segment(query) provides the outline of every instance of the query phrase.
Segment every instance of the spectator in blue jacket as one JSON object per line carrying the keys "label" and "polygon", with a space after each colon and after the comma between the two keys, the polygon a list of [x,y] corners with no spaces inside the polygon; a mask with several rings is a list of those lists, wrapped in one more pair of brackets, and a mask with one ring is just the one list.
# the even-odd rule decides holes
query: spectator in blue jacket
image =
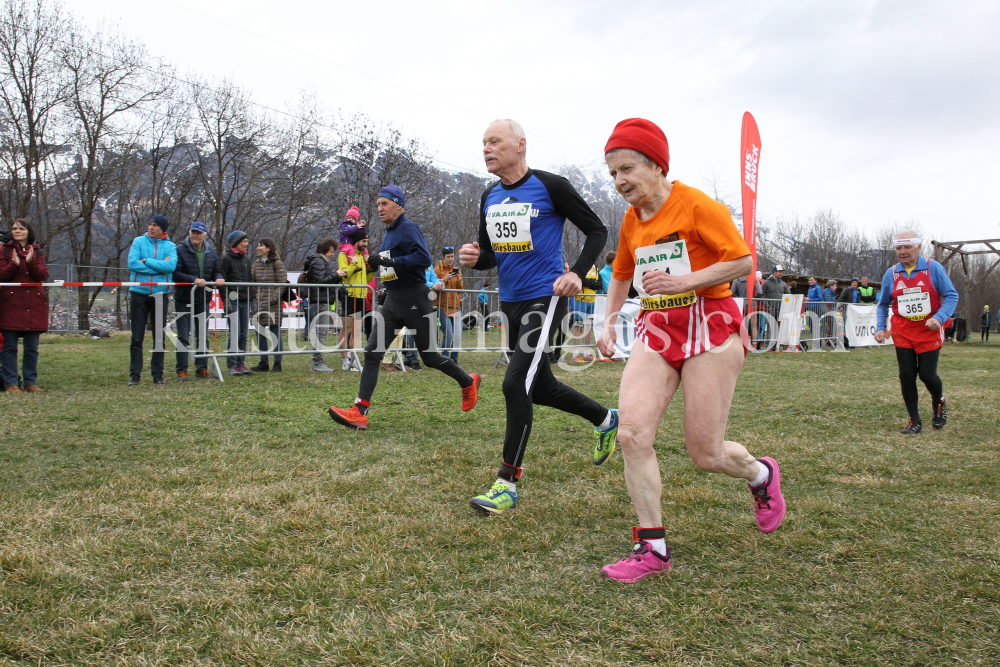
{"label": "spectator in blue jacket", "polygon": [[477,298],[479,309],[483,317],[483,324],[484,330],[488,330],[490,327],[487,321],[489,314],[489,296],[486,291],[490,289],[490,284],[486,281],[482,286]]}
{"label": "spectator in blue jacket", "polygon": [[[200,346],[204,349],[207,330],[206,307],[211,291],[210,282],[217,287],[224,285],[218,253],[207,242],[207,227],[204,223],[196,221],[190,225],[189,237],[177,246],[177,263],[172,279],[177,283],[189,283],[175,285],[174,292],[176,318],[175,323],[179,344],[176,354],[176,372],[179,381],[187,381],[189,347]],[[196,377],[205,379],[209,376],[207,358],[196,359]],[[191,321],[193,299],[194,322]],[[189,345],[192,339],[196,340],[195,346]]]}
{"label": "spectator in blue jacket", "polygon": [[805,296],[807,317],[806,319],[812,335],[812,345],[818,345],[823,334],[821,332],[822,326],[815,323],[817,319],[822,323],[822,316],[825,311],[823,307],[819,304],[824,300],[822,287],[818,283],[814,276],[809,276],[808,281],[809,287]]}
{"label": "spectator in blue jacket", "polygon": [[[167,384],[163,378],[164,364],[164,331],[170,286],[165,285],[143,285],[130,287],[130,314],[131,334],[129,378],[128,387],[138,386],[143,366],[143,346],[145,330],[152,314],[153,320],[154,344],[151,363],[151,370],[154,384]],[[130,282],[159,283],[170,283],[177,264],[176,246],[167,237],[168,219],[161,215],[154,215],[148,224],[147,233],[134,239],[129,252],[128,265],[130,272]]]}
{"label": "spectator in blue jacket", "polygon": [[836,302],[837,298],[836,288],[838,282],[834,279],[829,279],[822,293],[822,301],[827,302]]}
{"label": "spectator in blue jacket", "polygon": [[606,255],[606,265],[599,273],[602,285],[601,293],[607,294],[609,288],[613,270],[613,263],[617,254],[615,251],[609,251]]}
{"label": "spectator in blue jacket", "polygon": [[825,307],[825,332],[824,337],[828,339],[827,343],[831,348],[835,347],[836,321],[836,308],[837,294],[836,292],[837,282],[834,278],[827,281],[827,282],[822,294],[822,300],[832,305]]}
{"label": "spectator in blue jacket", "polygon": [[823,290],[818,283],[814,276],[809,276],[808,279],[809,287],[806,296],[806,300],[812,302],[820,302],[824,301]]}

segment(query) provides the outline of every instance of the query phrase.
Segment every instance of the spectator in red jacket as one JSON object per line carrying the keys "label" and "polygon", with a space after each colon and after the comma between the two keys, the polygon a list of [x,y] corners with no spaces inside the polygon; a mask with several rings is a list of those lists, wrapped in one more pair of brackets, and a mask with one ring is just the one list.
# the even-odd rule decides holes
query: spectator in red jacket
{"label": "spectator in red jacket", "polygon": [[[17,358],[19,336],[24,342],[22,372],[25,392],[42,392],[37,383],[38,346],[40,334],[48,329],[48,305],[47,296],[43,287],[0,287],[0,333],[3,339],[0,361],[6,393],[20,393]],[[34,228],[26,220],[16,219],[11,228],[12,240],[4,244],[0,253],[0,283],[38,283],[48,281],[49,275],[43,252],[35,242]]]}

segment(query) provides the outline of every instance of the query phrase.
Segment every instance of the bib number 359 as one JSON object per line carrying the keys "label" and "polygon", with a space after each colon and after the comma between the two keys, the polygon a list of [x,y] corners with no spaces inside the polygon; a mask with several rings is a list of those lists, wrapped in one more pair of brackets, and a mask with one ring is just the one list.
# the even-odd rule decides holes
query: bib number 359
{"label": "bib number 359", "polygon": [[510,221],[500,222],[498,221],[494,223],[495,225],[495,231],[494,236],[499,239],[516,238],[518,229],[516,221]]}
{"label": "bib number 359", "polygon": [[487,229],[494,252],[515,253],[532,251],[533,247],[531,232],[531,203],[515,202],[516,203],[498,204],[489,207],[486,216]]}

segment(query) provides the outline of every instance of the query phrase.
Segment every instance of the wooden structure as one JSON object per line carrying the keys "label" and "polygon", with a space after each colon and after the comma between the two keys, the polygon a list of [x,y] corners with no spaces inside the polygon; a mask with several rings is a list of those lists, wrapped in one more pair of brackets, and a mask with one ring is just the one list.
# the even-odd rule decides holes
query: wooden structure
{"label": "wooden structure", "polygon": [[[1000,239],[987,239],[944,243],[946,242],[931,241],[934,259],[940,263],[947,271],[949,263],[958,255],[962,269],[962,280],[957,280],[950,269],[949,274],[952,278],[960,297],[959,307],[956,311],[956,315],[964,309],[963,315],[966,320],[972,321],[973,317],[970,300],[970,291],[983,283],[986,279],[1000,264]],[[986,271],[975,284],[972,284],[969,273],[968,257],[974,255],[989,255],[996,254],[997,259]],[[968,246],[984,246],[988,249],[965,248]]]}

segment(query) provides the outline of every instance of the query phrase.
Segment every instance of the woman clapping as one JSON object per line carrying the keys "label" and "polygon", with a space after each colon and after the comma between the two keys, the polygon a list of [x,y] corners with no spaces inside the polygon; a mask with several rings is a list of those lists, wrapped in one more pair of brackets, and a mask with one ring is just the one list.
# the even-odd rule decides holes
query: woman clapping
{"label": "woman clapping", "polygon": [[[6,392],[20,393],[17,358],[19,336],[24,342],[22,372],[25,391],[32,392],[42,391],[37,385],[37,364],[40,333],[48,330],[48,302],[45,290],[39,286],[0,287],[0,332],[3,342],[0,359]],[[4,244],[0,252],[0,283],[41,283],[48,279],[49,275],[43,252],[35,242],[34,228],[25,219],[16,219],[11,228],[12,240]]]}

